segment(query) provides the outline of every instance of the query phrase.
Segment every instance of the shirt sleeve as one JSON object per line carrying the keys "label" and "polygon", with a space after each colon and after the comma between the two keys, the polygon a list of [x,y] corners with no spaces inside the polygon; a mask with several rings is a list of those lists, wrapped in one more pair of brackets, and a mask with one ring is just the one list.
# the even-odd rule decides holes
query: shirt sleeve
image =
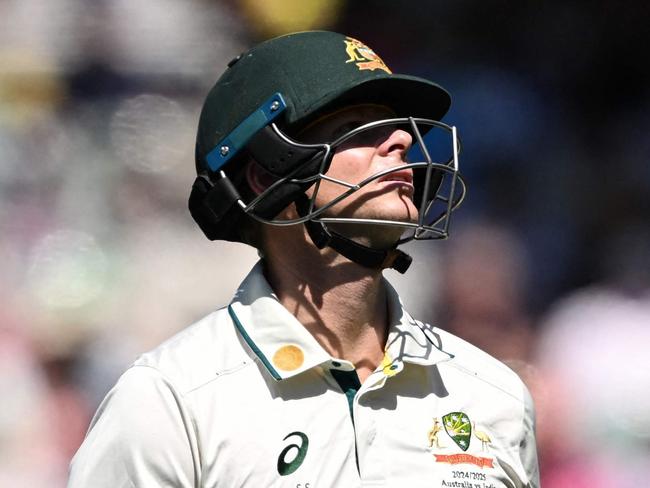
{"label": "shirt sleeve", "polygon": [[199,486],[199,459],[196,436],[190,414],[181,396],[158,370],[148,366],[134,366],[126,371],[101,404],[94,418],[84,441],[71,462],[68,488],[123,488],[159,487],[188,488]]}

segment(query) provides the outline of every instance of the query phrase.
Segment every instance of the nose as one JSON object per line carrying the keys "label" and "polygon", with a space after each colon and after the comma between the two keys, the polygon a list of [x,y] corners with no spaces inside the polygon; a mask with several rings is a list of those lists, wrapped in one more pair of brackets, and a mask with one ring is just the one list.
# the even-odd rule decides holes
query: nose
{"label": "nose", "polygon": [[403,158],[410,148],[413,141],[411,134],[404,130],[400,129],[394,129],[378,147],[378,151],[381,155],[385,156],[395,152],[399,152],[401,157]]}

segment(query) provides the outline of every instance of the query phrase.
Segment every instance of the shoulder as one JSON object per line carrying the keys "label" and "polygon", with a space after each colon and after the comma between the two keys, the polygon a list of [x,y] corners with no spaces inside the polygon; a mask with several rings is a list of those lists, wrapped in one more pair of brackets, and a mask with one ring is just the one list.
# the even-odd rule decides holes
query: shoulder
{"label": "shoulder", "polygon": [[71,462],[68,487],[83,487],[87,486],[108,487],[158,486],[165,485],[183,487],[195,486],[193,480],[197,479],[200,457],[192,417],[175,391],[154,368],[133,366],[124,373],[100,405],[83,442]]}
{"label": "shoulder", "polygon": [[149,368],[155,370],[159,376],[165,379],[181,396],[215,379],[224,372],[231,372],[252,362],[245,350],[234,327],[227,308],[222,308],[212,313],[186,328],[154,349],[142,355],[136,360],[131,369]]}
{"label": "shoulder", "polygon": [[524,403],[528,403],[530,395],[525,385],[517,373],[501,361],[479,348],[459,337],[442,329],[426,324],[421,324],[427,335],[438,348],[453,356],[449,361],[445,363],[447,367],[452,368],[467,380],[483,384],[487,387],[498,390],[510,397]]}

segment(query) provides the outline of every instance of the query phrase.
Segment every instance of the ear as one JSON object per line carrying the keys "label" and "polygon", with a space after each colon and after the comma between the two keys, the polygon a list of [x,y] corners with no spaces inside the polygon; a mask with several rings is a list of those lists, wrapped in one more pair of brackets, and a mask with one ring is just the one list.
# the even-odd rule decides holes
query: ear
{"label": "ear", "polygon": [[254,160],[250,160],[246,167],[246,178],[249,186],[255,194],[259,195],[275,182],[277,178],[263,168]]}

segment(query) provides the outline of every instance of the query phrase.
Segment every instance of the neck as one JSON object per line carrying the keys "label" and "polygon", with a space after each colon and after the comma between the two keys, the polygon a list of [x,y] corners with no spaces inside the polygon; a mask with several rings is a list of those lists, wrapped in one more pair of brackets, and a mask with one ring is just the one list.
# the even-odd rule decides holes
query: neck
{"label": "neck", "polygon": [[265,241],[273,244],[266,249],[267,255],[265,273],[280,302],[304,325],[326,351],[334,357],[347,360],[355,364],[361,382],[381,364],[388,328],[386,287],[380,270],[370,269],[349,261],[331,249],[319,250],[304,239],[284,239],[272,238]]}

